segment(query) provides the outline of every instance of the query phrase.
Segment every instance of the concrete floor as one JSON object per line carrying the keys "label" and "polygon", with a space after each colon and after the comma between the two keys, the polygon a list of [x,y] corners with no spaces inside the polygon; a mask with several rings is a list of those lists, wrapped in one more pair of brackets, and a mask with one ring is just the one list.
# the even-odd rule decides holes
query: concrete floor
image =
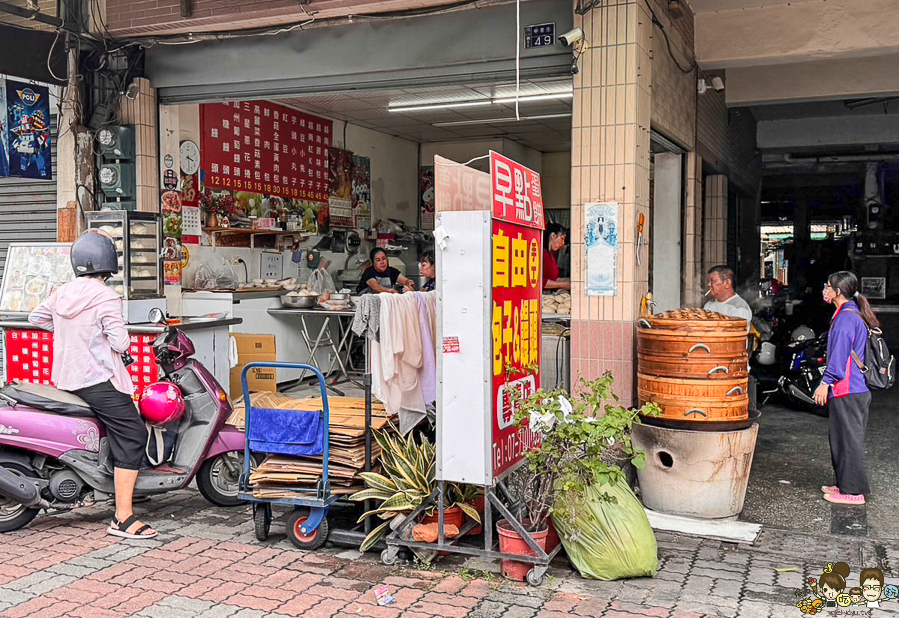
{"label": "concrete floor", "polygon": [[888,391],[874,394],[866,437],[868,470],[872,491],[864,508],[833,505],[823,500],[819,486],[832,484],[832,471],[828,441],[828,419],[806,412],[793,410],[781,403],[771,403],[762,408],[759,435],[744,507],[740,519],[782,529],[821,534],[828,533],[849,536],[866,536],[872,539],[899,539],[899,495],[897,483],[899,476],[899,432],[897,428],[897,393]]}

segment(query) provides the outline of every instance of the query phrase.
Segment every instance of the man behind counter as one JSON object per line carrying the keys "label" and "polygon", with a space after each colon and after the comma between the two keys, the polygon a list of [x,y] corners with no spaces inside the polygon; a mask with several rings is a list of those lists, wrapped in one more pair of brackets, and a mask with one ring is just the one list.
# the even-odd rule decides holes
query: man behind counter
{"label": "man behind counter", "polygon": [[720,265],[712,268],[708,271],[707,286],[713,299],[705,304],[704,309],[708,311],[715,312],[728,316],[743,319],[750,323],[752,319],[752,311],[747,302],[734,291],[734,271],[726,265]]}

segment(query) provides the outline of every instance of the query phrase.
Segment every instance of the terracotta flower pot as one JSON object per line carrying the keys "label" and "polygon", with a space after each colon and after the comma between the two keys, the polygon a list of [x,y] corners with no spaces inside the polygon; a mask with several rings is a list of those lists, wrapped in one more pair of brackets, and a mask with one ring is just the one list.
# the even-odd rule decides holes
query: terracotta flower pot
{"label": "terracotta flower pot", "polygon": [[[456,525],[460,530],[464,520],[464,512],[458,507],[454,507],[444,510],[444,525]],[[433,515],[423,517],[419,523],[425,524],[438,522],[438,515],[436,510]]]}
{"label": "terracotta flower pot", "polygon": [[[500,552],[508,554],[530,556],[536,556],[525,540],[518,534],[507,520],[503,519],[497,522],[497,531],[499,535]],[[504,576],[515,581],[526,581],[527,573],[535,566],[530,563],[516,561],[508,559],[502,559],[502,571]],[[532,532],[531,535],[540,549],[546,551],[547,545],[548,527],[544,527],[542,531]],[[529,520],[521,520],[522,525],[526,527],[529,525]]]}

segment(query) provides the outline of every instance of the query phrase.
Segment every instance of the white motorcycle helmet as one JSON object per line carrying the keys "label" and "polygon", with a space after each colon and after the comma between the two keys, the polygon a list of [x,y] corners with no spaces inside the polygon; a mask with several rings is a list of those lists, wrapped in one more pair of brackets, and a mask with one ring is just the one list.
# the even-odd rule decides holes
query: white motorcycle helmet
{"label": "white motorcycle helmet", "polygon": [[773,343],[765,341],[767,342],[762,342],[759,350],[757,354],[757,362],[762,365],[773,365],[776,359],[775,358],[776,347]]}
{"label": "white motorcycle helmet", "polygon": [[814,331],[808,326],[802,325],[793,330],[791,334],[791,341],[796,342],[804,341],[814,339],[816,335]]}

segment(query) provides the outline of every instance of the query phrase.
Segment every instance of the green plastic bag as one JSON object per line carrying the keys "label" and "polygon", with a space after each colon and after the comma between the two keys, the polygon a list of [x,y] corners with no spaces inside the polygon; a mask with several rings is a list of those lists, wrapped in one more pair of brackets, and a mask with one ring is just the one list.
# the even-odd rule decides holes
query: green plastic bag
{"label": "green plastic bag", "polygon": [[[657,542],[642,505],[624,480],[616,484],[599,486],[595,485],[588,488],[585,502],[574,509],[575,518],[566,522],[561,518],[553,520],[565,550],[571,562],[583,577],[607,581],[644,576],[655,576],[658,566]],[[600,499],[603,493],[614,496],[618,502],[610,502]]]}

